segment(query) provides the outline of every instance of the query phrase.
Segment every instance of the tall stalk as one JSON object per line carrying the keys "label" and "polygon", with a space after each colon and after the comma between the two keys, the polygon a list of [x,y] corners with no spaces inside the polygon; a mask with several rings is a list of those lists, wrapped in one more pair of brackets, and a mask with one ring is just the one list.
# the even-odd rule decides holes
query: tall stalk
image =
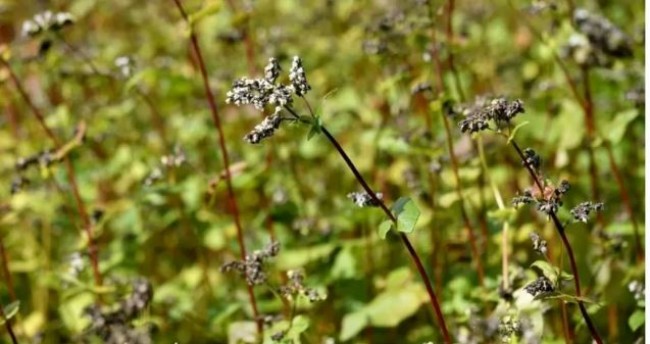
{"label": "tall stalk", "polygon": [[[445,113],[440,111],[445,130],[446,140],[447,147],[455,182],[455,191],[458,197],[462,220],[468,236],[472,257],[477,273],[479,284],[484,286],[484,270],[475,235],[475,230],[467,212],[466,206],[463,194],[463,188],[459,173],[459,168],[457,159],[454,152],[454,144],[449,121]],[[453,75],[457,92],[461,100],[464,100],[464,95],[458,74],[454,64],[453,54],[450,47],[453,39],[453,33],[452,20],[454,8],[454,0],[448,0],[447,5],[446,16],[447,16],[446,39],[448,47],[447,62],[449,68]],[[444,70],[438,52],[435,32],[435,28],[432,28],[431,41],[432,48],[431,52],[436,70],[436,81],[439,92],[443,92],[446,88],[443,80]],[[429,12],[430,19],[434,22],[433,11],[430,7]],[[484,239],[487,244],[488,238],[486,234]]]}
{"label": "tall stalk", "polygon": [[[576,291],[577,301],[580,311],[594,341],[599,344],[603,343],[587,311],[583,301],[581,300],[582,294],[580,284],[578,269],[572,247],[566,235],[564,226],[553,211],[549,211],[549,215],[561,239],[568,256],[572,273],[574,277],[574,283]],[[526,168],[541,194],[544,195],[544,188],[540,178],[534,170],[528,163],[524,154],[514,139],[510,139],[510,143],[517,153],[521,161]]]}
{"label": "tall stalk", "polygon": [[[81,198],[75,172],[72,162],[68,154],[64,154],[62,158],[67,172],[67,176],[82,224],[82,227],[88,242],[88,253],[90,258],[95,284],[98,287],[102,285],[102,278],[99,267],[99,252],[94,240],[93,233],[93,225],[85,206]],[[31,98],[26,91],[22,83],[16,75],[7,60],[0,59],[0,63],[5,67],[14,86],[30,110],[36,118],[43,131],[57,149],[62,147],[61,142],[45,122],[45,118],[41,112],[35,105]]]}
{"label": "tall stalk", "polygon": [[[400,238],[402,242],[407,249],[425,285],[434,312],[437,318],[439,326],[444,338],[445,343],[452,343],[439,303],[422,262],[407,236],[403,232],[399,232]],[[330,132],[322,125],[320,128],[322,132],[339,154],[364,190],[372,199],[380,207],[393,223],[397,227],[397,219],[382,200],[376,196],[376,194],[370,187],[342,147]],[[301,117],[289,106],[284,106],[298,121]]]}
{"label": "tall stalk", "polygon": [[[207,70],[199,44],[196,32],[190,27],[190,42],[197,60],[204,87],[205,95],[207,101],[211,112],[213,122],[217,130],[217,138],[218,144],[221,154],[225,172],[229,206],[236,228],[241,260],[245,260],[247,255],[237,202],[232,184],[230,168],[230,162],[221,121],[211,88],[210,88]],[[258,334],[262,335],[263,331],[263,324],[260,318],[252,285],[247,284],[249,299],[257,326]],[[185,22],[191,26],[191,22],[180,1],[181,0],[173,0]]]}

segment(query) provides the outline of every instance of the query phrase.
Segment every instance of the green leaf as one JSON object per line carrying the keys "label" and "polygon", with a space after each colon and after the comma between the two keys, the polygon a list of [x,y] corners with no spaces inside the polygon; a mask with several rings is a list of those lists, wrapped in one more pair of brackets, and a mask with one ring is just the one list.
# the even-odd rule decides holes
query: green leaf
{"label": "green leaf", "polygon": [[320,116],[316,116],[311,122],[312,124],[309,132],[307,138],[309,140],[316,135],[321,133],[322,120],[321,120]]}
{"label": "green leaf", "polygon": [[614,118],[610,124],[607,127],[606,125],[607,131],[604,136],[608,140],[612,143],[615,144],[619,143],[623,138],[627,128],[630,123],[638,116],[639,112],[638,110],[634,108],[618,113]]}
{"label": "green leaf", "polygon": [[494,219],[500,222],[510,222],[515,219],[513,218],[515,217],[517,212],[514,208],[508,207],[506,208],[490,211],[489,210],[487,214],[489,219]]}
{"label": "green leaf", "polygon": [[630,317],[628,320],[628,324],[633,332],[634,331],[635,331],[641,327],[645,322],[645,315],[644,311],[640,310],[636,310]]}
{"label": "green leaf", "polygon": [[286,338],[295,340],[297,343],[301,334],[305,332],[309,327],[310,323],[309,318],[302,315],[298,315],[292,320],[291,325],[291,329],[287,332]]}
{"label": "green leaf", "polygon": [[396,327],[403,321],[415,314],[420,307],[427,299],[427,295],[424,287],[418,284],[410,284],[396,290],[388,290],[378,295],[365,309],[370,318],[370,322],[373,326],[380,327]]}
{"label": "green leaf", "polygon": [[395,203],[392,208],[393,211],[397,217],[397,230],[402,232],[409,233],[413,232],[418,219],[420,215],[420,211],[415,204],[415,202],[409,197],[400,197]]}
{"label": "green leaf", "polygon": [[191,26],[195,24],[204,18],[213,14],[218,13],[221,9],[222,4],[221,1],[216,1],[212,0],[214,1],[210,1],[208,5],[204,7],[200,10],[190,15],[189,21]]}
{"label": "green leaf", "polygon": [[9,320],[17,314],[19,310],[20,302],[19,300],[10,303],[6,306],[3,308],[5,317],[4,319],[0,319],[0,324],[4,324],[6,320]]}
{"label": "green leaf", "polygon": [[557,282],[557,274],[555,268],[551,266],[548,262],[541,260],[536,260],[531,266],[531,268],[536,268],[540,271],[542,275],[546,277],[555,285]]}
{"label": "green leaf", "polygon": [[392,221],[390,220],[384,220],[379,226],[378,232],[381,239],[385,239],[388,232],[392,229],[393,225]]}
{"label": "green leaf", "polygon": [[339,335],[340,341],[346,341],[353,338],[367,326],[369,322],[369,317],[363,309],[353,313],[346,314],[343,318],[341,327],[341,331]]}
{"label": "green leaf", "polygon": [[509,143],[514,139],[517,132],[520,128],[530,123],[528,121],[524,121],[516,126],[512,131],[509,137],[508,136],[507,144],[511,144]]}

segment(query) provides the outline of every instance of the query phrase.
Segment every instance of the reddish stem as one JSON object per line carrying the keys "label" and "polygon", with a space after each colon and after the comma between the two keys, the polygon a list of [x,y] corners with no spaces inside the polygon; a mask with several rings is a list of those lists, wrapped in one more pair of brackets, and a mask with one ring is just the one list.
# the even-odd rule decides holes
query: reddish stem
{"label": "reddish stem", "polygon": [[[432,307],[436,316],[444,338],[445,343],[452,343],[437,297],[421,261],[417,253],[410,242],[407,236],[402,232],[400,232],[400,237],[403,243],[406,247],[424,283],[429,296]],[[384,212],[395,225],[397,224],[397,219],[382,200],[378,198],[373,190],[372,190],[342,147],[329,131],[325,127],[321,126],[321,131],[329,141],[335,148],[357,180],[364,190]],[[286,109],[297,119],[301,118],[292,108],[285,106]]]}
{"label": "reddish stem", "polygon": [[[72,163],[67,153],[64,157],[68,180],[77,206],[78,211],[83,223],[83,229],[86,235],[88,243],[88,251],[94,276],[95,286],[102,286],[102,277],[99,269],[98,254],[98,249],[94,241],[91,222],[80,195],[75,173]],[[40,110],[36,107],[20,81],[13,71],[8,61],[0,59],[2,64],[8,72],[13,84],[38,121],[42,129],[53,143],[56,149],[61,146],[60,141],[46,123],[45,119]]]}
{"label": "reddish stem", "polygon": [[[592,337],[598,344],[602,344],[602,340],[599,335],[587,311],[583,301],[579,299],[582,297],[578,269],[572,247],[566,235],[564,226],[562,224],[555,213],[551,211],[549,215],[557,230],[560,236],[568,256],[572,272],[574,276],[574,283],[578,300],[578,306]],[[539,178],[536,173],[530,165],[526,163],[526,159],[522,151],[514,139],[509,142],[516,151],[533,180],[542,195],[544,194],[544,188]]]}
{"label": "reddish stem", "polygon": [[[221,121],[211,88],[210,88],[207,70],[195,31],[191,27],[190,41],[197,60],[204,87],[205,94],[211,113],[213,122],[217,130],[218,142],[225,170],[229,205],[236,227],[241,260],[245,260],[247,255],[244,241],[243,230],[241,225],[239,212],[231,178],[230,163]],[[248,294],[259,334],[263,334],[263,324],[260,318],[255,297],[252,286],[247,284]],[[181,15],[188,25],[191,25],[189,18],[182,5],[180,0],[173,0],[177,7]]]}
{"label": "reddish stem", "polygon": [[16,301],[17,299],[15,291],[11,274],[9,268],[9,262],[8,258],[4,244],[3,240],[0,236],[0,253],[2,260],[2,266],[3,272],[9,293],[12,301]]}

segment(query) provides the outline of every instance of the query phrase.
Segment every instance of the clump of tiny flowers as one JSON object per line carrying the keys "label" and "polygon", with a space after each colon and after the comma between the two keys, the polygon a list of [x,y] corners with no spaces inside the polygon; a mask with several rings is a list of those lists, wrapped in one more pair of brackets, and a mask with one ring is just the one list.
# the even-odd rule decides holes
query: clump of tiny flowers
{"label": "clump of tiny flowers", "polygon": [[307,80],[302,61],[299,56],[294,56],[289,73],[289,84],[278,83],[278,79],[282,70],[276,58],[270,58],[268,63],[264,70],[264,77],[253,79],[245,77],[239,79],[234,82],[231,89],[226,95],[226,103],[238,106],[251,105],[262,112],[267,105],[275,106],[274,114],[267,117],[250,132],[244,136],[244,140],[253,144],[257,144],[263,139],[272,136],[285,119],[279,115],[283,107],[291,106],[294,94],[300,97],[304,97],[311,88]]}
{"label": "clump of tiny flowers", "polygon": [[133,281],[131,294],[121,301],[118,308],[114,310],[104,309],[98,305],[92,305],[84,309],[85,315],[90,318],[90,324],[85,331],[102,339],[104,343],[122,343],[145,344],[152,343],[150,336],[149,330],[145,328],[137,328],[133,326],[132,321],[147,308],[153,297],[153,290],[151,285],[145,278],[139,278]]}
{"label": "clump of tiny flowers", "polygon": [[573,19],[578,30],[587,37],[592,46],[596,49],[601,51],[606,54],[615,57],[629,57],[633,54],[631,45],[631,40],[627,34],[607,19],[583,9],[576,9],[573,15]]}
{"label": "clump of tiny flowers", "polygon": [[462,133],[468,132],[473,133],[483,131],[490,128],[490,121],[499,129],[510,124],[511,120],[520,113],[524,113],[525,111],[523,102],[519,99],[510,101],[502,97],[487,101],[480,97],[475,103],[470,106],[463,107],[462,114],[466,117],[458,124]]}
{"label": "clump of tiny flowers", "polygon": [[37,14],[31,19],[24,21],[22,25],[22,36],[34,37],[44,32],[53,31],[58,31],[65,27],[74,24],[74,17],[70,13],[64,12],[58,12],[54,13],[50,11],[45,11]]}
{"label": "clump of tiny flowers", "polygon": [[534,195],[530,189],[525,190],[522,195],[513,198],[512,202],[513,206],[517,207],[523,204],[535,204],[537,210],[546,214],[556,213],[562,205],[562,198],[567,193],[570,188],[569,182],[565,180],[562,180],[558,187],[554,188],[547,186],[544,191],[544,194],[538,193]]}
{"label": "clump of tiny flowers", "polygon": [[280,247],[279,242],[272,242],[261,250],[256,250],[251,254],[247,255],[244,261],[239,260],[226,263],[221,268],[221,272],[229,272],[234,271],[238,272],[240,276],[244,277],[248,284],[252,286],[263,284],[267,281],[267,275],[264,269],[265,262],[279,253]]}
{"label": "clump of tiny flowers", "polygon": [[537,252],[542,255],[546,255],[548,249],[546,240],[544,240],[536,233],[534,232],[530,234],[530,236],[533,246],[533,250]]}
{"label": "clump of tiny flowers", "polygon": [[288,299],[296,296],[301,295],[305,296],[310,302],[315,302],[325,299],[315,289],[304,286],[304,274],[297,270],[289,270],[287,273],[288,280],[287,284],[280,287],[279,290],[280,295]]}
{"label": "clump of tiny flowers", "polygon": [[[347,198],[351,199],[358,207],[376,207],[381,204],[367,192],[352,192],[347,195]],[[375,193],[376,198],[380,201],[383,197],[383,193]]]}
{"label": "clump of tiny flowers", "polygon": [[634,280],[628,284],[628,289],[633,295],[636,301],[641,301],[645,300],[645,287],[643,283],[635,280]]}

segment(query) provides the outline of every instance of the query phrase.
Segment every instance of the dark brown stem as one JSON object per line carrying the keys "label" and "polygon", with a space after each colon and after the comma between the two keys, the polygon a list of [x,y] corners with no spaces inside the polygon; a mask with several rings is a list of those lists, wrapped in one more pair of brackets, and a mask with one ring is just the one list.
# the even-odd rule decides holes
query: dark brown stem
{"label": "dark brown stem", "polygon": [[[400,237],[403,243],[406,247],[411,257],[414,262],[421,277],[428,293],[432,307],[437,318],[445,343],[452,343],[437,297],[421,261],[417,253],[411,244],[407,236],[402,232],[400,232]],[[395,225],[397,224],[397,219],[394,214],[390,211],[384,202],[376,196],[375,192],[372,190],[342,147],[329,131],[325,127],[321,126],[321,131],[332,145],[333,145],[348,167],[364,190],[384,212]],[[300,116],[290,107],[285,107],[297,120]]]}
{"label": "dark brown stem", "polygon": [[4,307],[0,304],[0,314],[4,320],[5,324],[5,327],[11,338],[13,344],[18,344],[18,341],[16,336],[13,330],[10,319],[7,319],[6,315],[4,311]]}
{"label": "dark brown stem", "polygon": [[[86,235],[88,242],[88,250],[96,286],[102,286],[102,278],[99,268],[98,253],[98,249],[95,244],[92,232],[92,223],[81,199],[74,169],[70,157],[66,154],[64,158],[65,165],[67,172],[68,181],[71,187],[72,191],[83,225],[83,229]],[[39,123],[42,129],[57,149],[61,146],[60,141],[46,123],[45,119],[40,110],[36,107],[20,81],[13,71],[8,61],[0,59],[2,64],[8,72],[13,84]]]}
{"label": "dark brown stem", "polygon": [[[195,31],[190,27],[190,41],[195,54],[202,79],[206,98],[211,112],[213,122],[217,130],[218,135],[218,143],[222,157],[225,171],[229,205],[236,227],[241,260],[245,260],[246,256],[246,250],[244,241],[243,230],[241,225],[239,212],[234,191],[232,184],[230,169],[230,163],[221,121],[211,88],[210,88],[207,70]],[[252,286],[247,285],[250,302],[255,320],[257,325],[257,329],[260,336],[263,334],[263,324],[260,318],[255,297]],[[182,5],[180,0],[173,0],[186,23],[191,26],[189,18]]]}
{"label": "dark brown stem", "polygon": [[[549,215],[556,228],[558,233],[560,236],[569,259],[571,269],[574,276],[574,283],[578,300],[578,306],[592,337],[598,344],[602,344],[602,340],[599,335],[587,311],[583,301],[580,299],[582,296],[578,271],[576,262],[572,247],[566,235],[564,227],[554,212],[550,212]],[[535,184],[539,188],[540,194],[544,195],[544,188],[538,176],[532,167],[526,163],[526,159],[522,151],[515,140],[511,140],[510,143],[517,153],[520,159],[528,171]]]}

